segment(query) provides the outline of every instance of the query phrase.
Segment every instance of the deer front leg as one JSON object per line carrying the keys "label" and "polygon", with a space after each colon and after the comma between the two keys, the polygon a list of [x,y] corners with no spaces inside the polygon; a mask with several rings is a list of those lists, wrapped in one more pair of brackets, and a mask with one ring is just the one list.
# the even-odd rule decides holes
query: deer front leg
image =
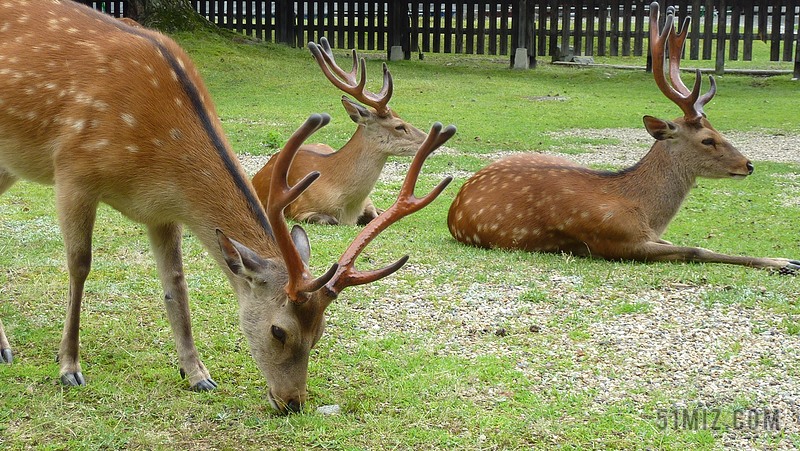
{"label": "deer front leg", "polygon": [[82,373],[79,356],[79,343],[80,311],[85,282],[91,268],[91,240],[98,202],[95,198],[81,191],[78,184],[70,184],[64,182],[56,184],[56,204],[60,227],[65,247],[69,277],[69,286],[67,312],[57,360],[60,364],[60,379],[63,384],[69,386],[85,385],[86,382]]}
{"label": "deer front leg", "polygon": [[6,336],[4,328],[1,319],[0,322],[0,363],[9,363],[9,364],[13,362],[13,355],[10,346],[10,344]]}
{"label": "deer front leg", "polygon": [[772,258],[737,256],[717,253],[704,248],[675,246],[658,242],[647,242],[638,248],[636,260],[657,261],[683,261],[732,264],[775,271],[783,275],[797,275],[800,271],[800,261],[781,258]]}
{"label": "deer front leg", "polygon": [[366,225],[374,219],[378,217],[385,210],[378,209],[376,208],[370,198],[366,198],[364,202],[364,206],[362,212],[357,221],[357,225]]}
{"label": "deer front leg", "polygon": [[169,322],[175,339],[178,354],[181,377],[188,377],[191,389],[198,391],[209,391],[215,389],[217,385],[201,361],[192,334],[189,308],[188,287],[184,275],[181,250],[181,239],[182,227],[176,223],[157,226],[149,226],[148,232],[151,245],[157,264],[158,271],[165,294],[164,300]]}
{"label": "deer front leg", "polygon": [[[2,323],[0,319],[0,363],[12,363],[13,359],[13,354]],[[0,195],[16,182],[16,178],[6,171],[0,168]]]}

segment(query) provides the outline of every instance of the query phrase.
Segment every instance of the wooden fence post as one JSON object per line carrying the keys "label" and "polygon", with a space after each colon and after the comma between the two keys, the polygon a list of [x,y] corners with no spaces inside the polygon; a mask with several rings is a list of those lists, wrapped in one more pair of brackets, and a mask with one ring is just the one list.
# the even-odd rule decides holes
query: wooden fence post
{"label": "wooden fence post", "polygon": [[275,6],[276,10],[275,15],[276,41],[280,43],[285,43],[292,47],[296,47],[295,32],[294,34],[295,24],[294,2],[287,0],[278,0]]}
{"label": "wooden fence post", "polygon": [[388,31],[387,59],[391,61],[402,59],[410,60],[411,56],[410,33],[410,27],[408,6],[408,2],[404,1],[395,1],[389,2],[388,19],[389,26]]}
{"label": "wooden fence post", "polygon": [[[715,70],[715,74],[722,76],[724,73],[726,38],[727,24],[727,9],[725,0],[719,0],[719,9],[717,17],[717,38],[716,47]],[[713,17],[713,12],[706,11],[706,14],[711,14]]]}
{"label": "wooden fence post", "polygon": [[798,33],[798,37],[795,46],[794,67],[792,80],[795,81],[800,80],[800,33]]}
{"label": "wooden fence post", "polygon": [[515,52],[510,52],[511,67],[515,69],[523,70],[535,67],[536,63],[535,28],[534,15],[535,5],[531,4],[529,8],[528,0],[516,0],[512,5],[511,45]]}

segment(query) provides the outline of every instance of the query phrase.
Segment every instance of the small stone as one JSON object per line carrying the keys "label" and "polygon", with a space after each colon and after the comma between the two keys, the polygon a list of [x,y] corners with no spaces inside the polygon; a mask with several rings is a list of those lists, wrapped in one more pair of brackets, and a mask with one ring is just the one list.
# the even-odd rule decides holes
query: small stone
{"label": "small stone", "polygon": [[533,325],[529,326],[529,331],[533,333],[538,333],[541,331],[541,327],[538,325]]}
{"label": "small stone", "polygon": [[341,415],[341,408],[338,404],[334,404],[330,405],[321,406],[317,408],[317,412],[323,415],[330,416]]}

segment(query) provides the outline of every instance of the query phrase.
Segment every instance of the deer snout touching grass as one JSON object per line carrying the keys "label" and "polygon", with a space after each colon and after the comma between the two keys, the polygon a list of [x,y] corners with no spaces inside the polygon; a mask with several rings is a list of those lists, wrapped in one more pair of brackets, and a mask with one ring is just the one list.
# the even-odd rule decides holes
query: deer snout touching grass
{"label": "deer snout touching grass", "polygon": [[[352,69],[348,73],[337,65],[328,41],[323,36],[319,45],[309,41],[309,49],[325,75],[334,86],[355,98],[358,102],[342,96],[342,103],[349,116],[358,126],[350,140],[338,151],[323,143],[308,144],[301,147],[290,169],[289,178],[293,184],[310,171],[320,171],[320,178],[311,187],[286,209],[286,215],[296,221],[323,224],[363,225],[377,217],[380,212],[373,204],[369,196],[378,180],[384,166],[390,156],[413,156],[426,138],[426,134],[399,117],[388,105],[393,92],[393,80],[385,62],[383,66],[383,88],[376,94],[366,90],[366,65],[364,59],[360,59],[361,79],[357,80],[359,63],[356,50],[352,51]],[[253,177],[252,182],[262,203],[266,205],[270,192],[270,179],[274,162],[274,157]]]}
{"label": "deer snout touching grass", "polygon": [[[693,90],[689,90],[679,77],[679,64],[688,29],[689,17],[679,32],[675,31],[673,10],[668,11],[664,31],[658,32],[659,4],[654,2],[650,6],[650,44],[653,57],[655,82],[663,94],[682,109],[684,116],[671,121],[648,116],[643,119],[646,130],[656,141],[648,153],[634,166],[617,172],[591,170],[562,158],[533,154],[514,155],[495,162],[476,173],[461,188],[448,212],[448,227],[454,238],[465,244],[488,248],[519,249],[538,252],[560,252],[583,256],[615,260],[653,261],[685,261],[734,264],[777,271],[782,274],[796,274],[800,269],[800,261],[783,258],[765,258],[719,254],[699,247],[676,246],[662,239],[662,235],[699,177],[743,179],[754,172],[753,164],[709,124],[703,109],[716,93],[716,81],[710,76],[710,89],[700,96],[701,76],[698,70]],[[669,44],[668,78],[664,71],[665,48]]]}

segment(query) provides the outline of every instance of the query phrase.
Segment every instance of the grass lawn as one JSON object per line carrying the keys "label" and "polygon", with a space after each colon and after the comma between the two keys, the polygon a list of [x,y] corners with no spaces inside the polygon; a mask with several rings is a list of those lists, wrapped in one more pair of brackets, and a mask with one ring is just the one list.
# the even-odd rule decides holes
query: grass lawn
{"label": "grass lawn", "polygon": [[[425,59],[390,63],[396,90],[390,105],[407,121],[426,131],[434,121],[458,126],[458,133],[446,146],[458,151],[433,155],[425,165],[418,192],[431,189],[446,173],[457,178],[431,206],[393,225],[369,246],[359,261],[360,268],[383,266],[408,252],[411,260],[399,273],[373,284],[348,289],[328,310],[329,327],[311,357],[307,412],[288,416],[274,416],[267,402],[265,384],[239,331],[236,300],[222,273],[189,233],[184,242],[185,266],[191,292],[194,333],[202,359],[220,386],[214,393],[193,393],[178,374],[176,355],[145,230],[109,208],[101,207],[96,226],[93,270],[88,280],[82,316],[81,355],[88,386],[68,389],[58,384],[57,352],[65,308],[67,275],[51,187],[19,182],[0,198],[0,313],[15,351],[15,364],[0,366],[0,447],[11,450],[104,449],[370,449],[792,449],[800,444],[798,395],[781,387],[796,386],[800,369],[800,286],[797,279],[734,266],[691,264],[647,264],[595,261],[564,256],[474,249],[455,243],[446,228],[446,212],[461,183],[501,152],[538,151],[580,144],[550,132],[577,129],[642,128],[643,114],[674,119],[680,111],[659,92],[650,75],[638,71],[541,66],[531,71],[509,71],[507,58],[428,54]],[[217,36],[181,34],[175,37],[193,57],[211,93],[234,149],[242,155],[271,155],[311,113],[328,112],[334,120],[311,139],[341,147],[355,128],[340,105],[341,94],[326,81],[306,49],[247,43]],[[743,181],[701,180],[663,238],[682,245],[698,245],[725,253],[800,258],[799,164],[756,161],[757,173]],[[799,134],[797,103],[800,86],[786,77],[760,78],[730,74],[718,79],[718,94],[705,109],[716,129]],[[318,275],[337,259],[359,228],[307,226],[312,245],[311,269]],[[781,409],[781,431],[736,426],[753,409]],[[720,430],[685,425],[682,415],[693,412],[720,413]],[[382,180],[372,197],[380,208],[389,207],[400,182]],[[380,53],[367,53],[370,87],[379,90]],[[322,416],[317,406],[340,404],[342,415]],[[564,101],[536,101],[545,96],[564,96]]]}

